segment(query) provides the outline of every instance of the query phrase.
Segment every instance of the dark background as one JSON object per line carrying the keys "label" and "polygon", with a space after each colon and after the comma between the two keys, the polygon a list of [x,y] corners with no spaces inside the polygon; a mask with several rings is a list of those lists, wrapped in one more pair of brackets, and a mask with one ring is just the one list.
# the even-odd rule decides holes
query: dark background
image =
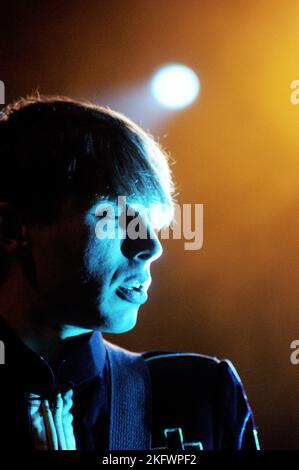
{"label": "dark background", "polygon": [[[195,352],[231,358],[243,380],[259,426],[262,446],[269,449],[299,448],[299,368],[290,363],[290,343],[299,336],[298,288],[299,262],[299,187],[299,107],[290,103],[290,83],[299,77],[299,34],[298,23],[299,5],[297,1],[246,1],[154,0],[51,2],[0,2],[0,79],[6,83],[6,102],[38,89],[41,93],[60,94],[89,99],[125,112],[154,133],[176,161],[173,168],[182,203],[204,203],[204,248],[199,251],[185,251],[182,240],[164,241],[164,257],[154,266],[150,300],[142,309],[137,327],[131,333],[108,337],[120,345],[137,350],[161,348]],[[164,113],[151,99],[148,92],[149,77],[160,64],[171,61],[186,63],[198,73],[202,87],[199,99],[191,106],[181,111]]]}

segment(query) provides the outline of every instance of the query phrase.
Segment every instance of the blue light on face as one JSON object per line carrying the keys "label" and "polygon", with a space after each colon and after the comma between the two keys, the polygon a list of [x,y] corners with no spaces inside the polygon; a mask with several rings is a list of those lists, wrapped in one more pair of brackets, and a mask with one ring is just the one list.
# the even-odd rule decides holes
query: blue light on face
{"label": "blue light on face", "polygon": [[159,103],[168,108],[177,109],[185,107],[192,103],[196,98],[200,91],[200,82],[195,72],[187,66],[180,64],[168,64],[157,71],[154,75],[151,82],[151,89],[153,95]]}

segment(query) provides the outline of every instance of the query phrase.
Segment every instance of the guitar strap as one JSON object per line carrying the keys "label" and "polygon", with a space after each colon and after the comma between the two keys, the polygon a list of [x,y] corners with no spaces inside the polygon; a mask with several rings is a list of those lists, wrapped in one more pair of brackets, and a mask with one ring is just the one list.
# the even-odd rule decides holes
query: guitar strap
{"label": "guitar strap", "polygon": [[151,387],[150,374],[147,365],[140,354],[127,351],[105,340],[105,345],[107,349],[111,376],[111,397],[109,447],[110,450],[147,450],[151,449]]}

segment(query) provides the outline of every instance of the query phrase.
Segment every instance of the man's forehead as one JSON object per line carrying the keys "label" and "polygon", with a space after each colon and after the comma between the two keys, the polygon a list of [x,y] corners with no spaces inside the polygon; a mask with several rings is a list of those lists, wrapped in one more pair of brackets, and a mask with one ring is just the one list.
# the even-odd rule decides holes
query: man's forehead
{"label": "man's forehead", "polygon": [[101,195],[96,197],[94,201],[93,206],[111,205],[111,207],[130,208],[135,208],[140,210],[144,210],[151,209],[155,206],[159,206],[164,205],[161,201],[154,200],[153,198],[144,196],[128,195],[122,195],[118,194],[116,195]]}
{"label": "man's forehead", "polygon": [[145,197],[141,198],[134,195],[127,196],[119,195],[113,196],[100,196],[96,198],[93,207],[95,214],[99,214],[103,215],[103,212],[110,211],[110,213],[116,216],[120,215],[125,212],[128,216],[135,216],[140,215],[147,218],[152,224],[154,226],[159,228],[170,224],[172,220],[172,209],[169,205],[162,202],[154,200],[150,198],[146,199]]}

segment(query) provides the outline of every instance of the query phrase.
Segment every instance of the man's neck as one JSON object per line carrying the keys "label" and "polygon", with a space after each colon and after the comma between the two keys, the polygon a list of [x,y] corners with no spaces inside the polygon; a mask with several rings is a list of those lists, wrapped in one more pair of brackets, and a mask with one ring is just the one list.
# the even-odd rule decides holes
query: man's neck
{"label": "man's neck", "polygon": [[30,348],[49,362],[53,361],[60,352],[64,345],[66,339],[87,333],[93,330],[78,327],[58,322],[54,323],[50,321],[53,318],[60,318],[52,312],[45,313],[45,307],[39,302],[35,293],[25,281],[19,269],[15,269],[15,271],[9,276],[8,281],[1,285],[0,300],[0,315],[17,337],[23,341]]}
{"label": "man's neck", "polygon": [[76,337],[83,334],[93,331],[69,325],[53,325],[39,321],[33,321],[29,318],[16,313],[9,315],[1,315],[3,319],[8,325],[13,332],[23,343],[45,359],[50,364],[59,356],[65,345],[67,339]]}

